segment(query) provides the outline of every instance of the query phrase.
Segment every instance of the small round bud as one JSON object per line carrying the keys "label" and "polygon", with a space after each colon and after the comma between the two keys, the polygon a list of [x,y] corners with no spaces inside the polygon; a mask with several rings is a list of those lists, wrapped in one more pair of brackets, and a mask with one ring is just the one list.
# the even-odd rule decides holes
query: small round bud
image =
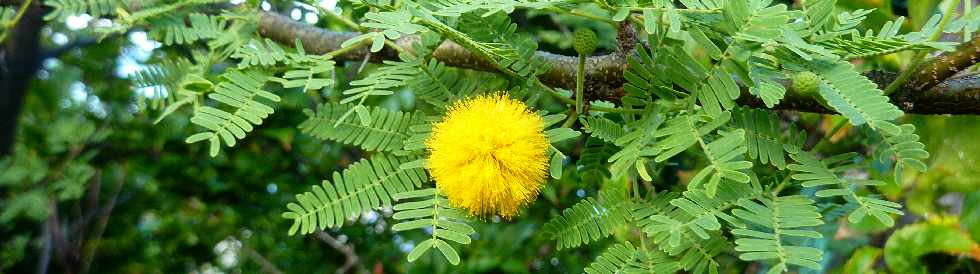
{"label": "small round bud", "polygon": [[586,28],[575,29],[573,43],[573,48],[581,55],[589,55],[593,53],[597,47],[598,41],[597,34],[590,29]]}
{"label": "small round bud", "polygon": [[797,74],[793,77],[793,88],[798,92],[802,94],[812,94],[817,92],[818,87],[820,79],[819,76],[812,72],[808,71],[804,71]]}

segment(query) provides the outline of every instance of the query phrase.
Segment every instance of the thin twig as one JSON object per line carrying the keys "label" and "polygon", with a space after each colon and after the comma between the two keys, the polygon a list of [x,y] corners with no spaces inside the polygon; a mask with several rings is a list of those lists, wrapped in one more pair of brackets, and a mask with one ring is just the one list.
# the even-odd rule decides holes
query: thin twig
{"label": "thin twig", "polygon": [[246,254],[259,264],[263,272],[269,274],[286,274],[277,267],[270,261],[248,245],[245,241],[240,241],[242,250],[244,250]]}
{"label": "thin twig", "polygon": [[344,244],[339,241],[324,231],[318,230],[315,235],[322,241],[344,255],[346,259],[345,263],[339,268],[334,272],[337,274],[347,273],[353,266],[358,268],[362,267],[358,264],[359,259],[352,245]]}
{"label": "thin twig", "polygon": [[119,175],[117,173],[116,181],[111,196],[104,206],[101,207],[98,221],[94,233],[90,239],[87,239],[83,251],[82,264],[80,273],[88,273],[92,262],[99,248],[102,236],[108,223],[108,220],[113,210],[119,195],[126,180],[127,163],[122,167]]}

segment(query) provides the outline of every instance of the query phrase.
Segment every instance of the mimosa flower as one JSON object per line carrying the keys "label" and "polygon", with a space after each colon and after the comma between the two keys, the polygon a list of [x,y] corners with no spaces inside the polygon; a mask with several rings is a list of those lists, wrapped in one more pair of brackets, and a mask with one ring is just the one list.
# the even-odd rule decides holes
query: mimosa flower
{"label": "mimosa flower", "polygon": [[540,116],[530,111],[524,103],[510,98],[503,94],[477,96],[457,103],[450,107],[444,119],[434,125],[433,132],[427,144],[430,155],[427,168],[436,182],[437,188],[447,196],[451,204],[468,210],[471,215],[484,217],[496,214],[508,219],[516,215],[519,209],[533,202],[537,197],[546,179],[548,141],[543,131],[544,121]]}

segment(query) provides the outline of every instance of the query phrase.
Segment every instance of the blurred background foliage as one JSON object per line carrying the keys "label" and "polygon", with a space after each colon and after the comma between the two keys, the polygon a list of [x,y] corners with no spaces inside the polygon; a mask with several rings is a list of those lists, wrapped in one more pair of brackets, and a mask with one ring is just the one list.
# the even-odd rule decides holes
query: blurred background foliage
{"label": "blurred background foliage", "polygon": [[[402,259],[424,232],[392,233],[389,228],[390,209],[373,212],[353,221],[363,224],[301,237],[286,237],[288,221],[280,217],[280,211],[294,196],[363,156],[354,148],[320,142],[299,132],[295,127],[304,117],[300,110],[310,107],[308,94],[289,90],[277,91],[285,99],[274,115],[236,149],[212,158],[207,156],[206,146],[185,144],[183,138],[193,133],[183,112],[154,124],[157,115],[140,106],[145,90],[134,90],[128,76],[145,64],[188,54],[177,48],[163,48],[144,32],[136,30],[47,58],[28,92],[17,135],[14,155],[0,159],[0,273],[406,273],[569,273],[581,271],[606,244],[557,252],[554,243],[537,232],[545,221],[599,188],[587,167],[566,168],[564,179],[549,183],[538,202],[513,221],[489,220],[476,226],[475,242],[462,251],[463,264],[451,269],[442,259],[425,257],[411,264]],[[832,236],[813,244],[825,250],[825,269],[831,273],[978,273],[980,247],[980,116],[911,116],[907,120],[916,125],[930,154],[928,173],[904,175],[903,185],[880,188],[884,196],[904,204],[907,213],[892,229],[873,223],[830,223],[821,228]],[[611,24],[565,15],[518,11],[511,15],[514,22],[535,35],[542,50],[572,55],[570,30],[586,25],[598,31],[601,51],[614,51],[615,29]],[[876,9],[864,27],[874,29],[898,16],[909,16],[905,30],[915,30],[943,4],[937,0],[857,0],[839,1],[844,9]],[[41,33],[45,49],[63,47],[95,37],[84,28],[99,21],[74,17],[62,22],[48,24]],[[818,141],[819,150],[829,153],[867,150],[863,132],[846,126],[831,137]],[[841,117],[786,112],[782,119],[804,126],[810,131],[832,131]],[[689,179],[699,163],[683,160],[681,165],[663,169],[660,175],[675,184]],[[897,70],[909,56],[900,54],[860,61],[865,69]],[[371,72],[371,65],[359,72],[359,63],[349,63],[338,69],[337,79],[353,79]],[[408,90],[383,103],[393,108],[412,109],[414,101]],[[764,269],[755,264],[732,260],[725,273],[754,273]],[[342,30],[342,23],[300,13],[298,17],[324,28]],[[362,12],[345,3],[327,2],[346,15]],[[271,2],[274,8],[288,13],[295,7],[288,1]],[[584,143],[566,143],[564,149],[576,157]],[[339,86],[324,95],[333,96],[346,87]],[[890,176],[882,164],[882,176]]]}

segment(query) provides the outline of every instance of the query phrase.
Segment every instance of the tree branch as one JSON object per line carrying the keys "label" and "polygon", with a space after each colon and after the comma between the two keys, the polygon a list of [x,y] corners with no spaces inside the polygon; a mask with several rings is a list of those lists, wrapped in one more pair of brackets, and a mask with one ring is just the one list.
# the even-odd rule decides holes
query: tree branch
{"label": "tree branch", "polygon": [[938,85],[946,79],[967,68],[980,61],[980,36],[976,36],[972,41],[962,44],[954,51],[942,54],[932,59],[927,63],[922,66],[921,70],[917,73],[909,84],[907,88],[913,89],[917,91],[929,90]]}
{"label": "tree branch", "polygon": [[334,272],[337,274],[341,274],[346,273],[353,267],[360,267],[359,263],[359,258],[355,252],[353,246],[344,244],[339,241],[327,233],[321,230],[316,231],[316,235],[319,239],[344,255],[346,259],[345,263]]}
{"label": "tree branch", "polygon": [[[907,113],[922,114],[980,114],[980,79],[973,77],[965,79],[944,79],[949,76],[936,74],[937,88],[924,92],[907,88],[893,94],[890,100]],[[338,32],[321,29],[273,12],[263,12],[259,24],[259,33],[283,44],[292,44],[296,38],[301,41],[307,52],[322,54],[339,48],[343,42],[360,34],[356,32]],[[587,98],[617,100],[622,95],[623,73],[627,66],[626,58],[617,52],[611,54],[588,57],[586,63],[586,92]],[[552,69],[539,77],[548,86],[574,90],[577,58],[539,51],[535,55],[552,65]],[[446,41],[433,52],[434,57],[450,66],[485,71],[496,71],[496,66],[451,41]],[[811,98],[792,91],[788,83],[784,83],[787,87],[787,95],[776,108],[809,112],[832,113]],[[980,42],[975,41],[962,48],[971,53],[964,56],[952,54],[955,65],[944,67],[967,67],[977,61],[972,51],[980,47]],[[366,45],[336,57],[340,60],[363,60],[369,51]],[[872,72],[867,75],[882,88],[894,79],[894,73]],[[397,59],[397,52],[387,47],[380,52],[370,55],[370,62]],[[764,106],[760,100],[743,89],[743,93],[738,103],[754,107]],[[394,41],[397,45],[412,52],[412,43],[418,38],[413,35]],[[929,63],[930,69],[938,63],[949,64],[949,61]]]}
{"label": "tree branch", "polygon": [[0,156],[12,154],[18,119],[22,106],[22,101],[33,76],[40,64],[39,53],[40,30],[43,25],[41,1],[34,1],[27,9],[24,15],[13,29],[9,30],[10,34],[6,41],[0,41]]}
{"label": "tree branch", "polygon": [[242,250],[253,260],[259,264],[262,272],[269,274],[284,274],[284,272],[277,267],[270,261],[263,256],[251,247],[244,241],[240,241]]}

